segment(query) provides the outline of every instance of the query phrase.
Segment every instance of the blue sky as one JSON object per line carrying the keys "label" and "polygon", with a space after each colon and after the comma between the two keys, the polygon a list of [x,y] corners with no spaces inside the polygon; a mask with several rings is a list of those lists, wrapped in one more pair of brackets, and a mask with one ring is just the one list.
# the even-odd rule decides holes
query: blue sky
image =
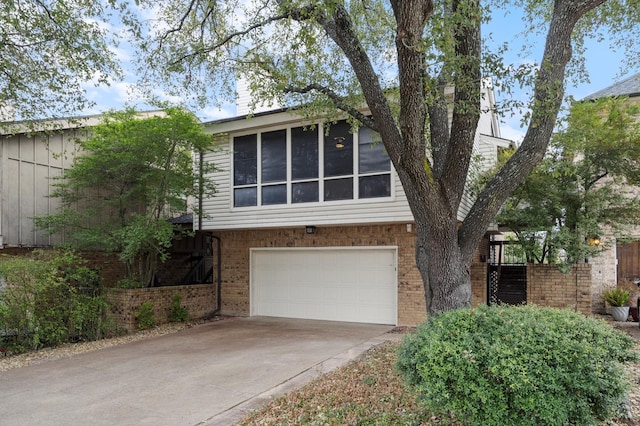
{"label": "blue sky", "polygon": [[[586,68],[589,73],[589,82],[584,82],[577,84],[567,81],[566,94],[579,99],[613,84],[640,71],[640,69],[630,69],[622,70],[623,52],[612,52],[609,43],[592,40],[588,44],[586,55]],[[134,89],[135,75],[132,69],[133,54],[125,44],[115,50],[125,70],[126,76],[124,81],[115,81],[108,87],[87,86],[87,96],[97,104],[85,114],[96,114],[111,109],[120,109],[128,105],[133,105],[142,110],[151,108],[144,103]],[[542,38],[529,57],[519,57],[521,38],[512,36],[522,27],[517,16],[513,15],[508,17],[498,16],[484,29],[484,34],[493,33],[498,41],[509,41],[511,48],[506,62],[514,63],[539,61],[544,42]],[[235,103],[226,103],[221,108],[213,107],[207,107],[195,112],[203,121],[208,121],[235,116]],[[502,137],[517,141],[521,139],[523,131],[520,125],[520,114],[512,117],[505,117],[501,124]],[[171,98],[158,89],[156,95],[161,99],[179,103],[180,99],[176,98]],[[525,92],[516,90],[512,96],[525,96]],[[498,97],[502,96],[497,92]]]}

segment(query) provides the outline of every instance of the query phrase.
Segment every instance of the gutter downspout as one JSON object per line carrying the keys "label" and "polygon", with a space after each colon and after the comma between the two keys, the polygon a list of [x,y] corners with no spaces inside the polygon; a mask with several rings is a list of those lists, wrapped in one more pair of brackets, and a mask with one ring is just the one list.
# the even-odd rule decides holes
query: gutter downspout
{"label": "gutter downspout", "polygon": [[221,246],[221,238],[210,233],[211,237],[217,241],[217,251],[216,255],[217,259],[217,287],[216,296],[217,294],[216,309],[208,316],[212,317],[217,314],[221,311],[221,301],[222,303],[221,294],[221,253],[222,255]]}

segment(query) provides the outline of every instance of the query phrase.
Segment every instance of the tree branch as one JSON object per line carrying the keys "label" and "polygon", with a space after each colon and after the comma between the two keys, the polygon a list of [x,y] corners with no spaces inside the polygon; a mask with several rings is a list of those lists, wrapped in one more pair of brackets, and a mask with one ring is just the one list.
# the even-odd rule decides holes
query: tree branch
{"label": "tree branch", "polygon": [[[161,48],[166,40],[168,39],[170,35],[178,32],[182,30],[185,22],[189,15],[192,11],[195,5],[198,0],[191,0],[188,7],[186,11],[178,22],[178,25],[173,27],[168,30],[159,38],[158,47]],[[203,24],[206,18],[206,16],[203,20]]]}
{"label": "tree branch", "polygon": [[378,131],[378,127],[374,119],[364,114],[354,107],[345,102],[343,98],[329,88],[314,83],[303,87],[286,86],[283,90],[288,93],[294,93],[305,94],[314,91],[321,93],[332,101],[336,107],[352,116],[366,126],[375,131]]}
{"label": "tree branch", "polygon": [[[243,30],[234,32],[229,34],[224,38],[208,47],[187,53],[170,62],[170,65],[176,65],[191,58],[205,54],[208,54],[224,46],[234,39],[248,34],[255,30],[263,27],[271,23],[286,19],[306,20],[315,8],[313,7],[306,8],[303,8],[291,10],[285,12],[265,19],[249,26]],[[163,35],[162,39],[165,40],[168,36],[168,32]],[[206,16],[210,16],[209,12]],[[192,0],[193,2],[197,0]]]}
{"label": "tree branch", "polygon": [[454,104],[449,145],[443,173],[445,189],[448,201],[452,208],[452,214],[456,214],[465,189],[470,162],[480,114],[480,92],[481,82],[480,59],[481,52],[480,23],[481,8],[478,0],[464,1],[453,1],[453,14],[458,15],[454,21],[461,22],[454,30],[456,60],[460,62],[459,69],[455,71]]}
{"label": "tree branch", "polygon": [[359,82],[367,105],[372,115],[372,124],[376,125],[375,130],[380,133],[384,145],[392,161],[397,168],[401,153],[402,140],[397,128],[394,124],[395,120],[376,73],[367,54],[360,41],[348,14],[342,5],[336,5],[331,17],[326,16],[322,13],[316,13],[313,17],[325,30],[328,35],[340,48],[348,59]]}
{"label": "tree branch", "polygon": [[550,139],[564,94],[565,69],[572,55],[571,36],[576,23],[585,13],[602,4],[605,0],[557,0],[554,7],[540,69],[537,76],[534,91],[534,102],[530,124],[520,147],[501,169],[489,182],[472,207],[459,230],[459,243],[464,256],[470,258],[485,231],[484,227],[491,222],[508,197],[534,168],[544,155]]}

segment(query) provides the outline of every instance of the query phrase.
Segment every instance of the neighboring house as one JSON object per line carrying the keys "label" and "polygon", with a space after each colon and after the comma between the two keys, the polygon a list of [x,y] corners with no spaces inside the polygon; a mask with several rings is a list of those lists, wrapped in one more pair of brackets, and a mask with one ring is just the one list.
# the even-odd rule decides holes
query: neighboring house
{"label": "neighboring house", "polygon": [[59,205],[57,200],[48,197],[52,190],[52,180],[62,175],[64,170],[70,166],[77,153],[76,138],[83,135],[85,128],[98,122],[100,117],[93,116],[74,119],[49,120],[31,125],[19,122],[3,123],[0,127],[0,249],[7,247],[36,247],[51,246],[63,241],[61,236],[48,236],[45,231],[36,231],[33,217],[55,212]]}
{"label": "neighboring house", "polygon": [[[611,246],[597,257],[588,260],[592,267],[592,278],[593,294],[601,294],[604,288],[615,287],[620,280],[640,280],[640,228],[636,228],[627,236],[635,241],[622,243],[615,241],[611,241]],[[640,105],[640,72],[610,86],[596,92],[584,98],[586,100],[617,96],[628,97],[629,101]],[[604,306],[602,300],[599,298],[594,300],[599,306],[594,306],[594,310],[602,310]]]}
{"label": "neighboring house", "polygon": [[[0,122],[0,249],[11,247],[48,247],[63,242],[63,235],[49,235],[43,230],[36,230],[34,217],[53,213],[59,208],[59,200],[49,197],[53,188],[54,179],[61,176],[65,170],[71,166],[79,151],[76,141],[85,137],[88,128],[101,122],[101,115],[47,120],[30,123],[16,121],[10,122]],[[144,117],[162,114],[162,110],[139,113]]]}
{"label": "neighboring house", "polygon": [[[299,318],[392,324],[415,324],[425,320],[426,313],[422,278],[415,265],[415,232],[414,221],[401,184],[376,134],[367,128],[361,128],[353,135],[346,121],[339,121],[327,127],[322,121],[310,122],[290,111],[279,109],[205,123],[209,132],[218,135],[217,151],[205,154],[205,160],[215,163],[220,170],[208,177],[216,181],[217,195],[203,201],[204,214],[200,229],[211,233],[220,242],[222,273],[222,313],[233,315],[260,315]],[[485,87],[483,112],[476,135],[476,153],[482,156],[482,167],[494,165],[499,146],[507,147],[510,142],[500,138],[497,117],[492,113],[493,97],[492,87]],[[471,199],[469,195],[457,214],[462,221],[470,206]],[[482,297],[474,298],[474,303],[482,303]],[[239,113],[246,113],[248,109],[239,107]],[[245,93],[239,93],[239,98],[248,99]]]}

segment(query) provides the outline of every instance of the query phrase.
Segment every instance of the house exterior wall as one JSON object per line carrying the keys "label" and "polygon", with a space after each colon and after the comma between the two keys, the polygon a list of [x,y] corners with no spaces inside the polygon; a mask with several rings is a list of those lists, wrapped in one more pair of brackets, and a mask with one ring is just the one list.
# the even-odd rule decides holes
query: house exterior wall
{"label": "house exterior wall", "polygon": [[589,265],[591,265],[591,292],[593,296],[592,303],[592,312],[605,313],[605,305],[602,293],[609,288],[615,288],[618,282],[617,271],[617,254],[615,238],[611,237],[603,237],[608,243],[613,243],[605,249],[597,256],[589,259]]}
{"label": "house exterior wall", "polygon": [[77,148],[74,140],[78,134],[77,130],[45,133],[36,133],[32,135],[22,133],[7,137],[0,137],[0,237],[1,241],[0,246],[49,246],[63,241],[61,236],[48,236],[45,231],[36,231],[33,217],[55,212],[58,207],[58,201],[50,197],[53,179],[62,175],[64,169],[69,167],[77,153]]}
{"label": "house exterior wall", "polygon": [[472,290],[471,304],[473,308],[487,303],[487,262],[474,262],[471,266],[470,274]]}
{"label": "house exterior wall", "polygon": [[[292,112],[274,111],[267,113],[263,112],[249,118],[239,117],[205,124],[207,131],[216,135],[217,150],[205,154],[204,161],[217,165],[218,171],[206,176],[216,184],[216,195],[203,201],[204,216],[201,229],[238,229],[313,225],[335,225],[385,223],[391,222],[402,223],[413,220],[403,187],[392,166],[391,173],[391,197],[328,202],[306,203],[271,206],[243,207],[239,208],[234,207],[232,198],[233,186],[232,141],[234,136],[285,129],[292,127],[315,125],[319,127],[319,134],[324,135],[322,123],[310,121]],[[475,135],[474,154],[484,159],[475,167],[485,169],[494,165],[498,145],[508,145],[508,141],[497,138],[499,132],[494,114],[490,112],[489,104],[492,100],[492,88],[484,87],[483,105],[487,104]],[[458,219],[463,220],[473,203],[473,194],[467,191],[464,195],[458,213]]]}
{"label": "house exterior wall", "polygon": [[304,227],[269,229],[239,230],[217,230],[213,234],[221,238],[222,250],[222,314],[229,315],[246,316],[250,315],[250,266],[249,262],[250,248],[267,247],[318,247],[393,246],[397,247],[398,274],[397,278],[398,294],[398,325],[420,324],[426,317],[426,309],[423,286],[420,274],[415,265],[415,229],[408,230],[407,224],[388,224],[386,225],[361,225],[338,227],[318,227],[315,234],[306,234]]}
{"label": "house exterior wall", "polygon": [[[204,215],[202,225],[202,230],[219,229],[237,229],[299,226],[312,225],[319,226],[328,225],[362,224],[396,222],[412,222],[413,218],[401,184],[392,167],[391,177],[392,181],[391,197],[317,203],[304,203],[293,205],[247,207],[233,208],[232,192],[231,135],[217,140],[217,149],[213,152],[205,154],[205,161],[215,164],[220,170],[206,177],[215,181],[216,194],[212,197],[203,200]],[[282,128],[282,126],[260,128],[260,130]],[[289,115],[277,115],[283,120]]]}

